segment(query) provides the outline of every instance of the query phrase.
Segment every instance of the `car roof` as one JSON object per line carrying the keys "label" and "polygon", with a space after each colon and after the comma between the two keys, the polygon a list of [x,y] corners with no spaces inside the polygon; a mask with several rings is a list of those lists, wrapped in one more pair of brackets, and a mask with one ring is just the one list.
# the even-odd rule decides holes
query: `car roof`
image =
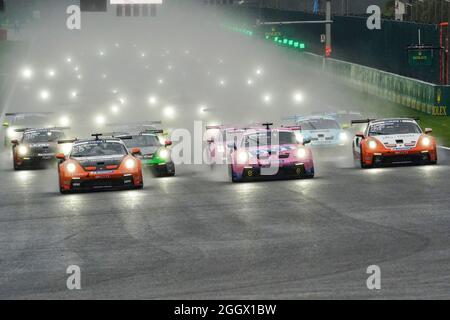
{"label": "car roof", "polygon": [[381,123],[386,122],[390,122],[401,121],[417,123],[418,122],[414,119],[410,118],[386,118],[382,119],[379,119],[371,121],[370,124]]}
{"label": "car roof", "polygon": [[63,129],[59,128],[29,128],[24,130],[24,133],[37,132],[47,132],[51,131],[58,132],[63,132]]}

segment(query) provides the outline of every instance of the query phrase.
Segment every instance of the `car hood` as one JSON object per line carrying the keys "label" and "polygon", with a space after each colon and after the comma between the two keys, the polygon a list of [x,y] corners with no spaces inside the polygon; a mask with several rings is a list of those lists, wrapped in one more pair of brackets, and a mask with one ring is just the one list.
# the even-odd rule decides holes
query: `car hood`
{"label": "car hood", "polygon": [[108,166],[116,165],[119,166],[125,157],[124,155],[119,155],[115,156],[101,156],[91,157],[71,158],[76,161],[84,168],[91,167],[95,167],[99,170],[105,169],[107,165]]}
{"label": "car hood", "polygon": [[280,153],[287,153],[300,147],[302,145],[271,145],[273,146],[268,146],[252,147],[248,149],[248,152],[254,156],[260,156],[264,157],[265,156],[269,156],[269,152],[270,153],[274,155]]}
{"label": "car hood", "polygon": [[414,147],[416,146],[421,136],[421,134],[399,134],[397,135],[387,135],[373,136],[371,137],[375,139],[382,143],[385,147],[390,148]]}
{"label": "car hood", "polygon": [[156,153],[161,147],[159,146],[151,146],[149,147],[140,147],[141,153],[143,156],[148,155],[152,155]]}

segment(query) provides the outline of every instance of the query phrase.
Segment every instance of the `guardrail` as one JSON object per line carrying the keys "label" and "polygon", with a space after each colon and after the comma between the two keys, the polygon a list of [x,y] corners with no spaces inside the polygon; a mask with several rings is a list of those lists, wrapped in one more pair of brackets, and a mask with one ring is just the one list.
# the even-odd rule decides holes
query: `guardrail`
{"label": "guardrail", "polygon": [[450,103],[450,86],[445,86],[437,85],[383,71],[364,66],[333,59],[325,59],[319,56],[322,60],[322,65],[323,71],[340,80],[342,80],[355,89],[360,91],[416,110],[425,113],[436,116],[449,116],[448,107]]}

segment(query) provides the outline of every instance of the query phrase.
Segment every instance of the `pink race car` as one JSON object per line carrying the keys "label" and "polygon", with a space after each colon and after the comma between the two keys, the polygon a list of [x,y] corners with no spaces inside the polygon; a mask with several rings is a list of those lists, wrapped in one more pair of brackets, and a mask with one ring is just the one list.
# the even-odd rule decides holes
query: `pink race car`
{"label": "pink race car", "polygon": [[267,123],[259,128],[250,128],[238,135],[236,140],[233,144],[228,146],[230,150],[229,168],[232,181],[237,182],[243,181],[257,177],[268,178],[275,177],[314,178],[314,166],[312,152],[306,145],[311,142],[306,140],[301,141],[296,134],[297,128],[277,128],[271,129],[272,123]]}

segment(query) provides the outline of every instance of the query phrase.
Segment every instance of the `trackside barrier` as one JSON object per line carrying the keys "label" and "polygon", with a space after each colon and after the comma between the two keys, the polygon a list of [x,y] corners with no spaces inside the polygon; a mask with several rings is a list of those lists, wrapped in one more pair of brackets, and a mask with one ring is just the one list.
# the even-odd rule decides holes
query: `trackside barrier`
{"label": "trackside barrier", "polygon": [[[435,116],[450,116],[450,86],[437,85],[387,72],[369,67],[334,59],[326,58],[316,54],[294,50],[282,46],[281,48],[290,59],[297,59],[305,65],[316,68],[345,83],[357,90],[413,109],[425,113]],[[258,37],[267,40],[262,34],[258,34],[248,29],[243,29]],[[269,40],[269,43],[278,44]],[[238,28],[234,31],[242,30]]]}
{"label": "trackside barrier", "polygon": [[448,108],[450,104],[450,86],[446,86],[436,85],[364,66],[333,59],[325,59],[322,65],[325,72],[336,78],[345,82],[355,89],[360,91],[413,109],[421,112],[436,116],[449,116]]}

